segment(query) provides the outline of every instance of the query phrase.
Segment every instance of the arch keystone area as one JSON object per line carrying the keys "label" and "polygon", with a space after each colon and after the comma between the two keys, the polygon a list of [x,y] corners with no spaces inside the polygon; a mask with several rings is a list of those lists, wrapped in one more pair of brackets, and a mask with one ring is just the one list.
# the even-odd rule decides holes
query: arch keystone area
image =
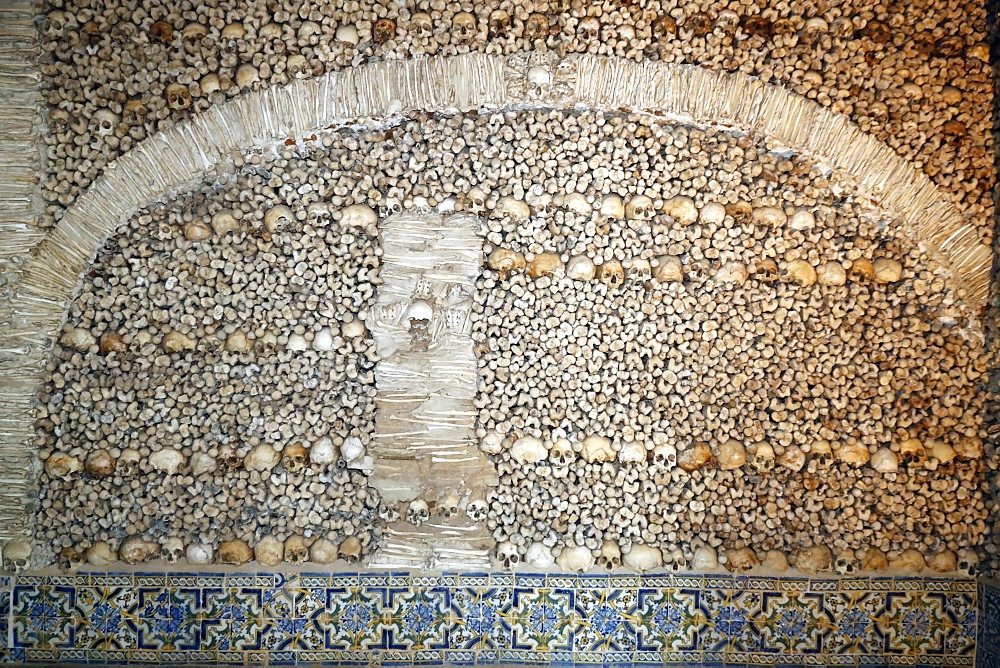
{"label": "arch keystone area", "polygon": [[905,234],[935,255],[951,272],[952,284],[965,290],[966,300],[974,309],[986,304],[992,249],[981,243],[975,228],[926,175],[844,117],[790,91],[738,73],[716,72],[693,66],[583,55],[561,59],[552,54],[533,52],[506,56],[478,54],[377,63],[247,94],[153,136],[116,160],[68,210],[57,226],[39,241],[37,229],[9,227],[11,248],[31,249],[10,299],[0,306],[0,518],[0,540],[30,532],[30,512],[25,506],[37,466],[33,430],[32,401],[43,376],[44,365],[78,284],[105,239],[142,207],[184,191],[235,152],[308,136],[319,130],[357,118],[380,118],[409,111],[515,107],[621,109],[661,114],[678,121],[720,126],[761,135],[830,167],[878,207]]}

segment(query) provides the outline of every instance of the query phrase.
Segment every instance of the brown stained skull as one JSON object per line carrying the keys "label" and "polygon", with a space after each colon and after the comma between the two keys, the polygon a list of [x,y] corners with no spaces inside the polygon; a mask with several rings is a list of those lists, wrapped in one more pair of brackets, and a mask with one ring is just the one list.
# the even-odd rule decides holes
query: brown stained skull
{"label": "brown stained skull", "polygon": [[757,15],[753,15],[744,17],[743,26],[744,31],[751,37],[762,37],[767,38],[772,36],[773,32],[773,28],[771,22],[765,17]]}
{"label": "brown stained skull", "polygon": [[151,40],[165,44],[169,44],[172,40],[174,31],[172,25],[166,21],[161,20],[154,23],[149,29],[148,34]]}
{"label": "brown stained skull", "polygon": [[676,35],[677,31],[677,23],[675,19],[668,15],[663,15],[654,20],[652,27],[653,36],[659,41],[664,42],[668,41]]}
{"label": "brown stained skull", "polygon": [[694,14],[687,19],[686,28],[690,29],[694,37],[703,37],[709,34],[712,30],[713,24],[713,19],[706,13],[700,12]]}
{"label": "brown stained skull", "polygon": [[882,45],[887,43],[891,38],[891,30],[885,23],[878,21],[869,21],[862,31],[862,37],[876,45]]}
{"label": "brown stained skull", "polygon": [[387,18],[383,18],[376,21],[373,30],[373,38],[376,44],[382,45],[396,37],[396,24],[394,20]]}
{"label": "brown stained skull", "polygon": [[189,108],[192,103],[192,97],[190,92],[186,86],[178,83],[174,83],[167,86],[166,91],[166,99],[170,108],[176,110],[184,110]]}
{"label": "brown stained skull", "polygon": [[488,26],[490,39],[501,39],[507,37],[510,30],[512,21],[510,15],[507,11],[501,9],[497,9],[490,14],[488,21]]}
{"label": "brown stained skull", "polygon": [[548,19],[544,14],[538,13],[532,13],[528,18],[525,24],[524,31],[524,37],[529,40],[533,41],[538,40],[543,40],[549,36],[549,26]]}

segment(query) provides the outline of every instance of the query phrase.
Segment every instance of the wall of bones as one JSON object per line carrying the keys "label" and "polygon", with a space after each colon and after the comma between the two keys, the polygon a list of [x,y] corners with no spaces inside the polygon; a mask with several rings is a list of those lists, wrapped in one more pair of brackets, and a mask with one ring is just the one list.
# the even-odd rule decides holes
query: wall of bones
{"label": "wall of bones", "polygon": [[[491,5],[243,2],[122,3],[91,0],[49,0],[39,24],[44,164],[36,219],[17,234],[27,247],[58,232],[76,203],[119,159],[159,134],[256,92],[374,63],[481,52],[516,61],[520,79],[506,81],[535,103],[412,109],[332,124],[274,146],[244,146],[114,222],[77,285],[53,340],[32,407],[36,459],[28,528],[2,549],[7,569],[103,567],[148,562],[455,566],[455,553],[505,569],[815,572],[971,573],[997,566],[991,528],[996,457],[986,416],[991,353],[981,291],[958,279],[993,237],[991,87],[984,8],[950,3],[648,3],[504,2]],[[879,187],[866,187],[819,153],[730,122],[554,102],[559,67],[575,54],[613,56],[638,63],[684,63],[757,77],[849,119],[862,133],[889,145],[902,173],[927,181],[960,228],[914,232]],[[445,330],[470,339],[473,390],[462,409],[394,408],[384,380],[391,350],[380,336],[390,319],[410,350],[435,356]],[[453,279],[427,268],[398,312],[385,309],[389,238],[409,220],[432,221],[424,249],[452,263],[452,245],[481,258],[467,293],[420,286]],[[471,424],[469,474],[400,488],[400,479],[428,480],[447,467],[414,437],[426,425]],[[4,282],[16,285],[32,255],[4,254]],[[431,550],[398,562],[398,554],[459,536],[448,562]],[[474,223],[476,242],[448,229]],[[403,436],[391,472],[383,455]]]}

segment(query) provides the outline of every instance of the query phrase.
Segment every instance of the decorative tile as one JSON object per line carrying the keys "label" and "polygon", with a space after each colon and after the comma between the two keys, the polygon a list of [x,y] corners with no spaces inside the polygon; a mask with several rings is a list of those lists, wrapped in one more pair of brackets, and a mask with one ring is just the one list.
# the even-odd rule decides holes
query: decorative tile
{"label": "decorative tile", "polygon": [[[404,573],[299,574],[121,574],[0,577],[0,662],[50,663],[245,665],[249,664],[292,665],[304,663],[369,666],[529,664],[617,666],[697,665],[740,666],[972,666],[977,653],[982,666],[994,665],[1000,643],[1000,589],[984,586],[979,594],[974,581],[937,578],[814,579],[713,576],[593,576],[517,574],[469,574],[411,575]],[[982,619],[978,652],[975,644],[976,618]]]}

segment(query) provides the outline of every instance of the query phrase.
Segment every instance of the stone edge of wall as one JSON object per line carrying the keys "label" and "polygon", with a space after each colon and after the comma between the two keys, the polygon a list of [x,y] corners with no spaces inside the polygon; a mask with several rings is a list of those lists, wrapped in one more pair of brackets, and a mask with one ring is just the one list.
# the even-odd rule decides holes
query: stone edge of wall
{"label": "stone edge of wall", "polygon": [[[14,290],[0,314],[0,478],[5,490],[0,500],[0,539],[26,535],[30,530],[25,504],[37,463],[33,446],[32,405],[48,354],[80,279],[104,240],[139,209],[185,188],[234,152],[300,137],[349,119],[379,118],[410,110],[579,106],[605,110],[628,109],[756,133],[829,166],[941,261],[973,307],[983,305],[988,291],[991,249],[980,242],[976,229],[924,174],[847,119],[783,88],[740,74],[716,72],[694,66],[590,56],[557,57],[552,53],[533,52],[504,57],[482,54],[377,63],[246,94],[153,136],[109,165],[104,174],[68,209],[59,224],[39,241],[35,228],[0,228],[18,249],[32,248]],[[23,480],[10,478],[14,472],[23,472]]]}

